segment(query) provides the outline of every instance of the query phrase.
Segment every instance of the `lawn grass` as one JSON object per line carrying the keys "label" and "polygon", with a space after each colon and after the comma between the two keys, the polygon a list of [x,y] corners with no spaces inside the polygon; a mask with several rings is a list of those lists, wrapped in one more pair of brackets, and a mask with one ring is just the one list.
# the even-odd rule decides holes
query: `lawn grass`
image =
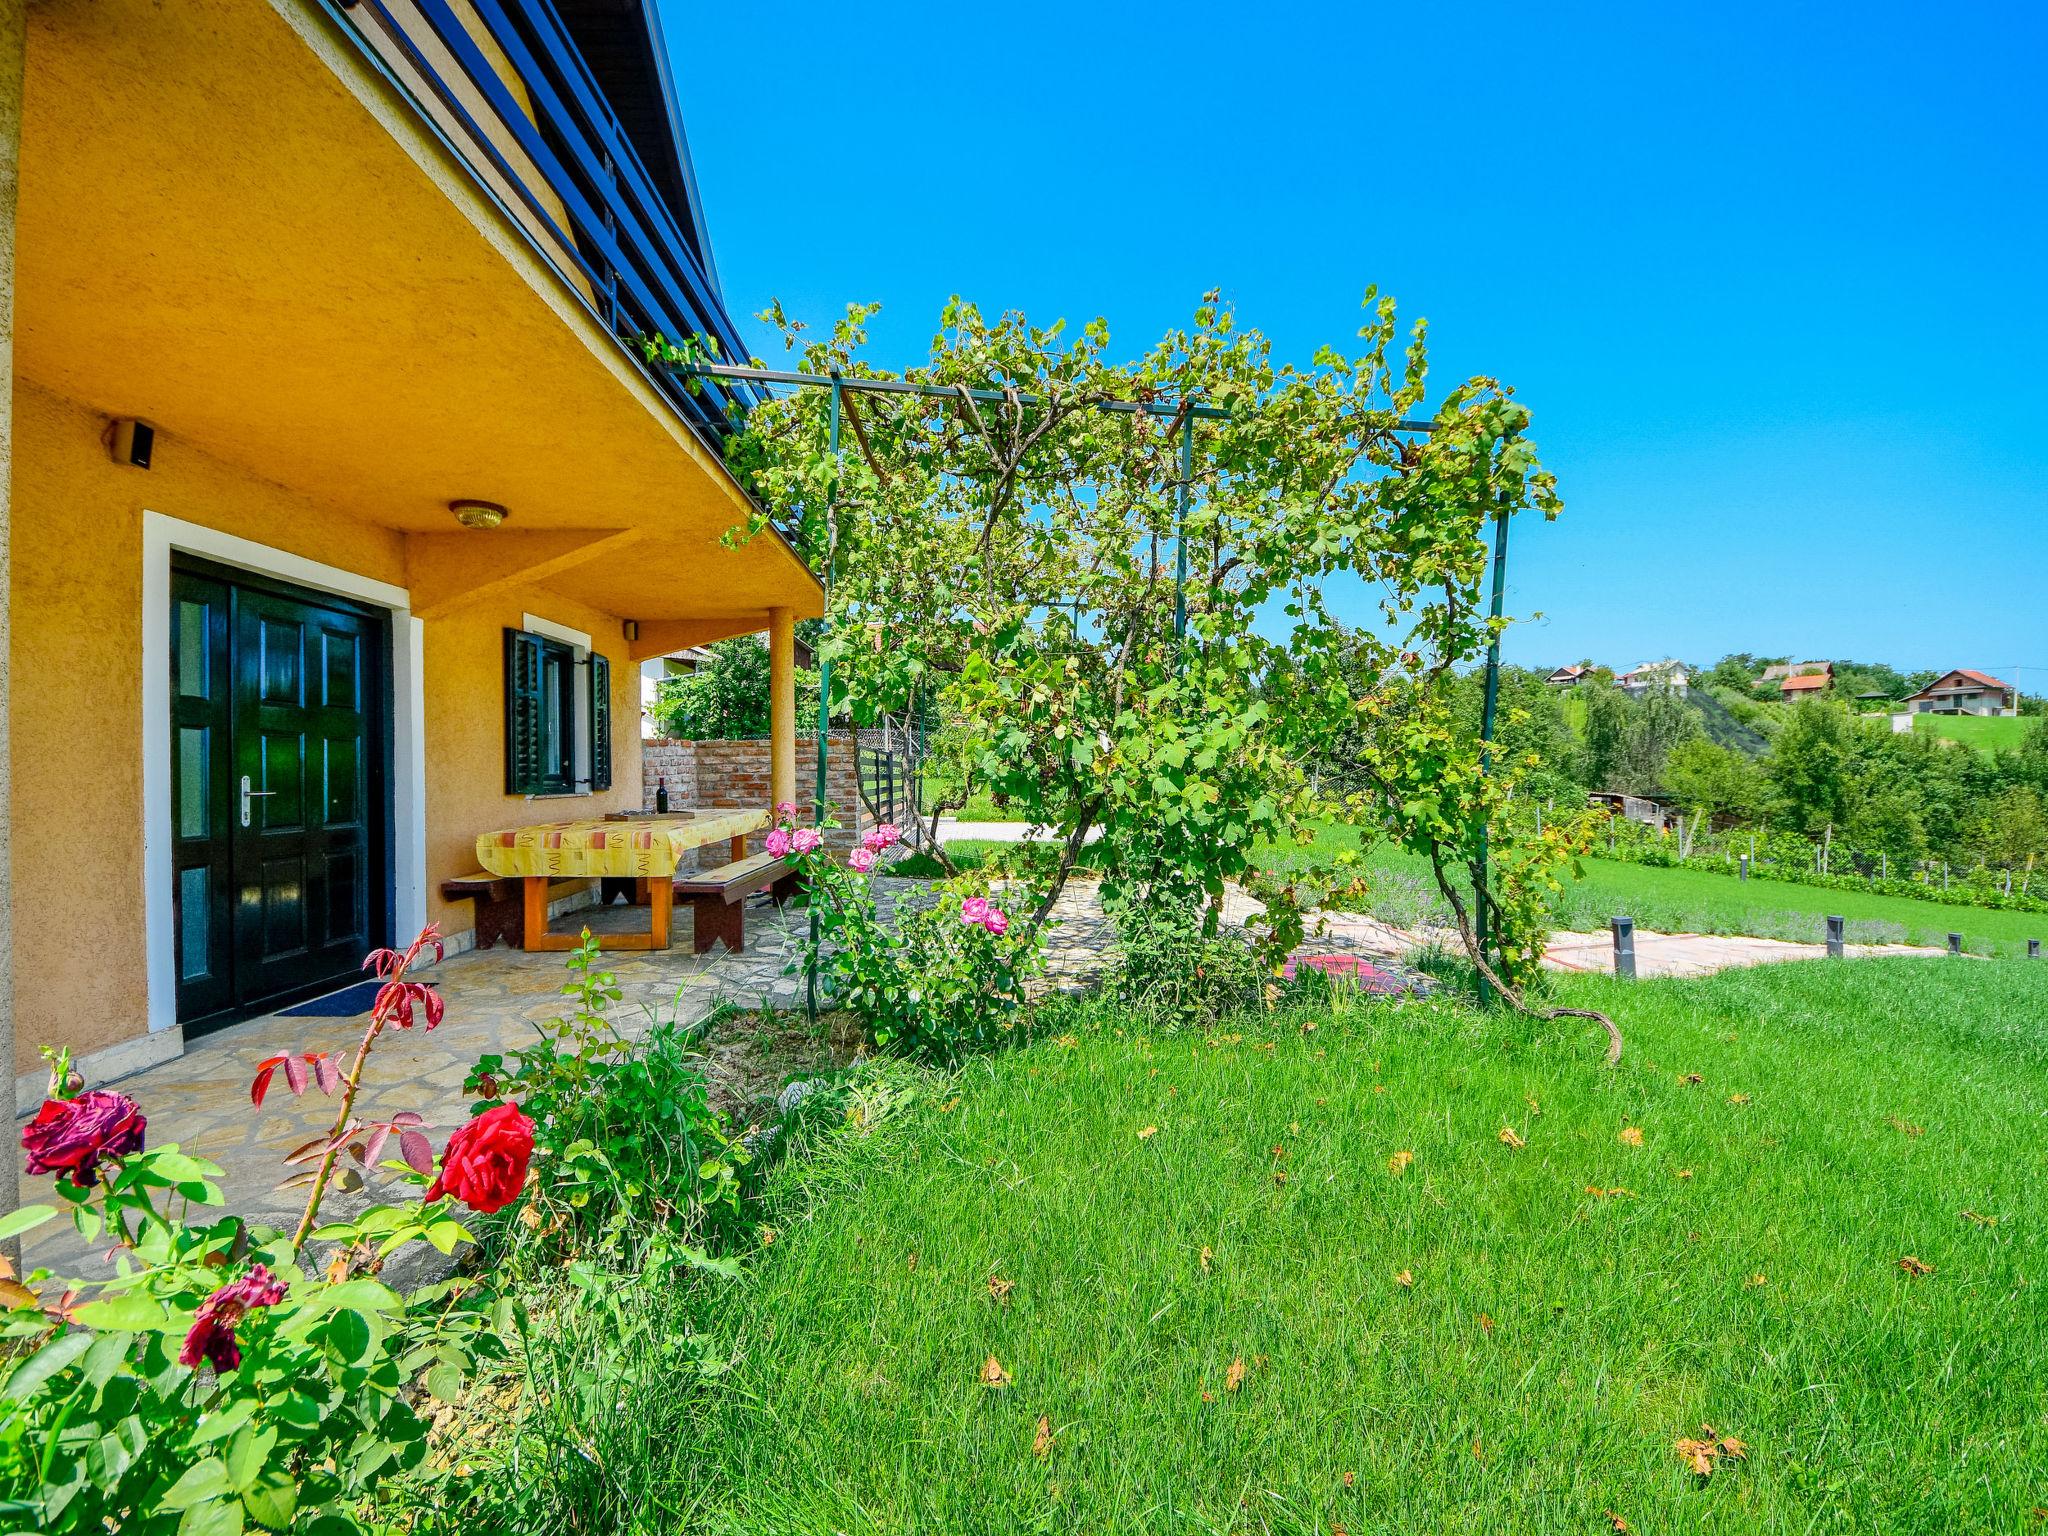
{"label": "lawn grass", "polygon": [[[757,1532],[1595,1532],[1615,1513],[1639,1531],[2030,1531],[2048,1496],[2048,1429],[2039,1366],[2048,1355],[2048,1210],[2048,964],[1868,960],[1777,966],[1682,982],[1567,981],[1565,999],[1614,1011],[1630,1043],[1618,1070],[1601,1066],[1597,1034],[1449,1004],[1368,1004],[1276,1017],[1228,1035],[1146,1037],[1111,1012],[1078,1010],[1071,1035],[974,1063],[908,1112],[779,1173],[777,1233],[749,1284],[728,1289],[708,1320],[732,1368],[686,1407],[641,1383],[617,1410],[640,1433],[643,1528]],[[1746,1443],[1749,1456],[1699,1480],[1672,1448],[1707,1424]],[[992,1355],[1010,1384],[981,1384]]]}
{"label": "lawn grass", "polygon": [[1952,716],[1916,714],[1912,723],[1915,733],[1955,741],[1983,752],[2017,749],[2029,731],[2039,723],[2036,719],[2018,716]]}
{"label": "lawn grass", "polygon": [[[1850,942],[1904,942],[1943,946],[1950,931],[1964,934],[1965,948],[1974,953],[2023,955],[2027,938],[2048,938],[2048,915],[1801,885],[1756,877],[1746,882],[1710,869],[1657,867],[1587,858],[1554,907],[1557,926],[1577,931],[1597,931],[1618,913],[1633,917],[1638,926],[1661,932],[1729,933],[1816,942],[1823,939],[1826,915],[1844,915]],[[1415,927],[1427,918],[1450,921],[1423,859],[1381,845],[1367,856],[1368,906],[1379,916],[1402,927]],[[1338,823],[1320,823],[1308,848],[1269,848],[1264,855],[1271,868],[1321,859],[1357,845],[1356,833]]]}

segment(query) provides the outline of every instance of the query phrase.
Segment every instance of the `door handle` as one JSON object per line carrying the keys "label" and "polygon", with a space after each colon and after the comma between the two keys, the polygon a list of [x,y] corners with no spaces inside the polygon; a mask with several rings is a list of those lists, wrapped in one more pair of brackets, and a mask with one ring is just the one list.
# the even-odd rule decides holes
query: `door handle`
{"label": "door handle", "polygon": [[251,826],[251,801],[255,798],[269,797],[278,793],[273,791],[254,791],[251,787],[251,776],[243,775],[240,780],[240,825],[245,828]]}

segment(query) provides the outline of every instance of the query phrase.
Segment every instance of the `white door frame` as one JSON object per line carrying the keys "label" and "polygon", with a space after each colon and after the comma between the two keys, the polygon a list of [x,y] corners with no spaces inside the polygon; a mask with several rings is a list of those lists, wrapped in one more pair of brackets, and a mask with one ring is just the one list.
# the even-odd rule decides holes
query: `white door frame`
{"label": "white door frame", "polygon": [[425,793],[423,623],[411,615],[409,590],[158,512],[143,511],[142,647],[143,859],[149,1032],[176,1028],[176,941],[173,903],[170,658],[171,580],[173,554],[186,553],[390,611],[392,877],[394,930],[402,939],[426,923]]}

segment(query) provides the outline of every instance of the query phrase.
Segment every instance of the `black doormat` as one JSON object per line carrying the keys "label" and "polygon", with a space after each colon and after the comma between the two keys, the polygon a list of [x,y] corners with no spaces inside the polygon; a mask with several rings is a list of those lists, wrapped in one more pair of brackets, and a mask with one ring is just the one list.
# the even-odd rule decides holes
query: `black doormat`
{"label": "black doormat", "polygon": [[306,1016],[345,1017],[369,1013],[382,985],[380,981],[371,980],[355,984],[282,1010],[279,1016],[292,1017]]}

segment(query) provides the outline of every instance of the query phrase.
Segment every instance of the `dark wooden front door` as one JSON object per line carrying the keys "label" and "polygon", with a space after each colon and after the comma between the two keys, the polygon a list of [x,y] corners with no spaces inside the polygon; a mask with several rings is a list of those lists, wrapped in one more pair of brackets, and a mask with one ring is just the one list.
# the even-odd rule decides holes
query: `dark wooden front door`
{"label": "dark wooden front door", "polygon": [[174,904],[180,1021],[202,1029],[353,977],[366,951],[387,939],[385,858],[387,697],[383,674],[388,632],[380,615],[314,594],[195,565],[174,570],[172,611]]}

